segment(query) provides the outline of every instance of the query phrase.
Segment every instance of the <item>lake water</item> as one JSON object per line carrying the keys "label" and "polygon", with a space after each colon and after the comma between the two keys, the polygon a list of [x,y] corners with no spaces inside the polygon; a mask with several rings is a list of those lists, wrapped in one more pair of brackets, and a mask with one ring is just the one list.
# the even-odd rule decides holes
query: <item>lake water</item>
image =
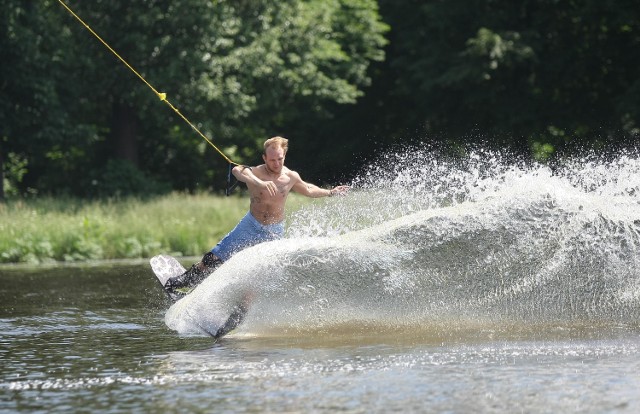
{"label": "lake water", "polygon": [[[471,153],[467,159],[451,161],[425,152],[413,151],[389,155],[367,167],[353,183],[352,195],[316,201],[288,217],[286,238],[252,247],[233,256],[184,299],[171,306],[158,287],[146,262],[34,269],[16,267],[0,268],[0,411],[13,412],[416,412],[637,413],[640,409],[640,159],[637,155],[571,160],[557,168],[513,162],[491,152]],[[217,342],[211,337],[229,317],[240,301],[250,304],[242,325]]]}
{"label": "lake water", "polygon": [[145,263],[107,266],[51,268],[43,270],[12,268],[0,270],[0,333],[0,412],[462,412],[636,412],[640,407],[640,345],[638,326],[542,326],[529,330],[458,329],[378,334],[374,332],[273,335],[229,335],[216,343],[206,336],[181,336],[165,327],[164,313],[169,304],[158,290]]}

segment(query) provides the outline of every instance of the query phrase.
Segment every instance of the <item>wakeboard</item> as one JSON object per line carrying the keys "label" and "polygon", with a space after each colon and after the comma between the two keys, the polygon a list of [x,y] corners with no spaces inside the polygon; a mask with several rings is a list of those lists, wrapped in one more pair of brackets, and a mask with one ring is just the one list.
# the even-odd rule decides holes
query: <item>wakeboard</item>
{"label": "wakeboard", "polygon": [[163,289],[170,299],[175,302],[185,296],[187,292],[170,292],[164,287],[169,278],[183,274],[186,270],[178,261],[176,258],[168,255],[157,255],[150,259],[150,263],[152,270]]}
{"label": "wakeboard", "polygon": [[[183,274],[186,270],[174,257],[167,255],[158,255],[150,259],[150,264],[156,278],[162,287],[164,291],[173,302],[176,302],[184,297],[190,291],[189,287],[184,290],[170,291],[164,287],[169,278]],[[217,330],[212,332],[211,330],[200,328],[205,332],[214,338],[219,339],[239,326],[244,320],[252,300],[252,295],[246,293],[242,298],[233,308],[226,322],[219,326]]]}

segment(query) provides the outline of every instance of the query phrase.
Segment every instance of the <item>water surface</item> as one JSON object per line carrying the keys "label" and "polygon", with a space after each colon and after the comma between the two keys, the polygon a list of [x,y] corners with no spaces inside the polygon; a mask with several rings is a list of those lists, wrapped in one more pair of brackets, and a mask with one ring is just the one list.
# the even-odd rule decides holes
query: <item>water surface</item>
{"label": "water surface", "polygon": [[56,268],[45,270],[9,269],[0,270],[2,310],[0,314],[0,355],[1,361],[0,412],[133,412],[148,411],[179,412],[310,412],[388,412],[392,410],[422,412],[635,412],[640,406],[640,342],[637,327],[626,325],[609,326],[551,325],[528,329],[478,330],[473,328],[380,334],[375,332],[348,332],[259,335],[232,334],[215,343],[207,336],[181,336],[164,326],[164,312],[169,305],[156,288],[146,265],[122,265],[107,267]]}
{"label": "water surface", "polygon": [[[576,160],[559,169],[509,162],[492,153],[471,154],[465,162],[450,162],[423,152],[395,155],[369,167],[355,183],[351,196],[313,203],[289,218],[287,239],[256,246],[233,257],[195,291],[173,307],[161,293],[146,262],[40,268],[0,267],[0,412],[421,412],[634,413],[640,410],[640,166],[637,156],[621,156],[612,160]],[[240,328],[216,342],[207,334],[223,322],[239,298],[250,297],[251,307]]]}

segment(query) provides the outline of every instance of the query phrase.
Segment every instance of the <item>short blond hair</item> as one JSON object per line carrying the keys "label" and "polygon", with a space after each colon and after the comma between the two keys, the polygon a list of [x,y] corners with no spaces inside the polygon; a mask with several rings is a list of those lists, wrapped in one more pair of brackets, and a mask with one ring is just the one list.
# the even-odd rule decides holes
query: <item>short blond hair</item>
{"label": "short blond hair", "polygon": [[271,146],[273,146],[278,147],[283,149],[284,154],[286,154],[288,149],[288,139],[285,138],[280,136],[276,136],[266,140],[264,143],[263,153],[266,154],[267,149]]}

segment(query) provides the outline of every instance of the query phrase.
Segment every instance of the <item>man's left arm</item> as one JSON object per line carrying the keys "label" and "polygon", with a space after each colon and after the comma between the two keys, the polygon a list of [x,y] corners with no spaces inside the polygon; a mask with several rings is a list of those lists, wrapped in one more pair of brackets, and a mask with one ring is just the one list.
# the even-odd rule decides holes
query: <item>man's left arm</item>
{"label": "man's left arm", "polygon": [[338,195],[346,195],[350,187],[344,185],[335,187],[331,189],[324,189],[317,186],[313,184],[307,183],[301,179],[298,173],[292,171],[291,173],[292,177],[290,177],[296,181],[292,188],[292,190],[302,195],[313,198],[317,198]]}

